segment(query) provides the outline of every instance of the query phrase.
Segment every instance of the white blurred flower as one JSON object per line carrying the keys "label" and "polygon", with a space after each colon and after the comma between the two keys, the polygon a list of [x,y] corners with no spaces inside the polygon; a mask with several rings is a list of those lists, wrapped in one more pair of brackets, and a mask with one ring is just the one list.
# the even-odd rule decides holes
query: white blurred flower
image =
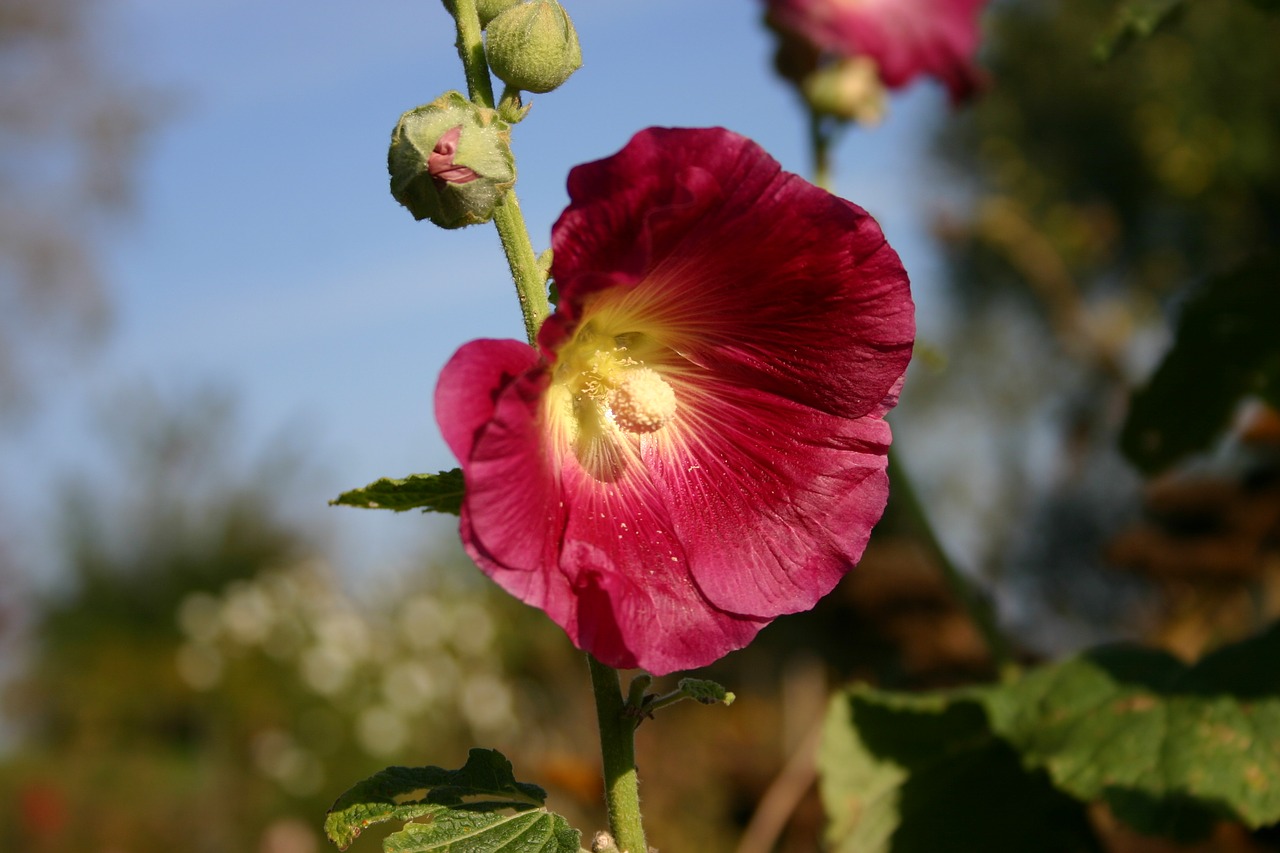
{"label": "white blurred flower", "polygon": [[495,633],[495,628],[492,617],[484,607],[477,603],[464,601],[453,606],[451,616],[456,627],[451,637],[453,645],[465,657],[479,658],[487,656],[490,652]]}
{"label": "white blurred flower", "polygon": [[409,731],[405,722],[399,715],[389,708],[374,706],[361,712],[356,721],[356,737],[365,751],[374,756],[385,756],[393,754],[399,750],[407,743]]}
{"label": "white blurred flower", "polygon": [[195,592],[186,596],[179,605],[177,616],[178,626],[185,636],[198,643],[209,644],[216,640],[220,629],[220,619],[221,605],[218,598],[206,592]]}
{"label": "white blurred flower", "polygon": [[346,687],[351,675],[352,663],[341,651],[333,647],[321,645],[310,648],[302,654],[299,663],[299,670],[303,680],[310,689],[321,695],[334,696]]}
{"label": "white blurred flower", "polygon": [[422,662],[427,669],[433,682],[438,685],[443,692],[455,692],[461,677],[460,669],[456,660],[443,654],[438,654]]}
{"label": "white blurred flower", "polygon": [[406,601],[399,611],[397,621],[402,638],[410,648],[425,651],[434,650],[440,646],[451,630],[451,626],[448,614],[437,599],[427,594],[419,594]]}
{"label": "white blurred flower", "polygon": [[411,660],[393,664],[383,673],[382,692],[389,704],[398,710],[407,714],[419,713],[430,706],[440,693],[440,686],[433,677],[431,671],[422,663]]}
{"label": "white blurred flower", "polygon": [[228,589],[222,609],[222,624],[228,635],[234,640],[245,646],[257,645],[266,639],[272,627],[275,609],[270,599],[262,590],[250,583],[233,583]]}
{"label": "white blurred flower", "polygon": [[353,611],[336,609],[322,617],[315,627],[317,639],[320,645],[338,652],[353,663],[357,663],[370,657],[371,645],[370,631],[365,621]]}
{"label": "white blurred flower", "polygon": [[464,681],[459,699],[460,709],[465,719],[477,733],[496,733],[513,729],[517,725],[512,694],[510,688],[495,676],[487,672],[469,676]]}

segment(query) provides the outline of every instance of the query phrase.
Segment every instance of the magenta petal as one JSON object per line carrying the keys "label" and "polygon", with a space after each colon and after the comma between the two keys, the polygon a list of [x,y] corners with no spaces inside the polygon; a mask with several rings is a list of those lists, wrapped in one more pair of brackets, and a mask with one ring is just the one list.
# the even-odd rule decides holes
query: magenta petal
{"label": "magenta petal", "polygon": [[[619,668],[640,666],[657,674],[707,664],[750,641],[766,621],[719,611],[708,603],[689,578],[685,555],[651,483],[641,475],[602,485],[549,443],[538,400],[547,375],[536,366],[516,379],[508,371],[527,361],[531,348],[514,342],[478,341],[464,346],[445,367],[437,391],[437,409],[447,439],[464,463],[467,485],[461,528],[465,548],[481,568],[506,590],[530,605],[541,608],[568,633],[571,640],[604,662]],[[483,424],[469,428],[483,415]]]}
{"label": "magenta petal", "polygon": [[492,418],[498,393],[518,377],[533,369],[539,362],[537,351],[516,341],[487,339],[473,341],[460,348],[444,367],[438,380],[434,401],[437,417],[444,439],[459,460],[467,460],[470,456],[476,432]]}
{"label": "magenta petal", "polygon": [[922,74],[934,77],[946,85],[954,103],[967,98],[980,86],[981,74],[973,59],[979,43],[978,15],[986,0],[816,0],[766,0],[772,24],[805,39],[822,51],[841,56],[868,56],[876,62],[882,82],[889,88],[900,88]]}
{"label": "magenta petal", "polygon": [[731,612],[767,618],[808,609],[857,563],[889,497],[885,463],[891,431],[880,418],[841,419],[748,389],[718,385],[698,390],[683,389],[692,412],[655,462],[654,479],[663,485],[676,530],[687,551],[694,580],[711,604]]}
{"label": "magenta petal", "polygon": [[560,567],[579,593],[576,623],[564,626],[575,643],[616,668],[642,667],[655,675],[705,665],[747,644],[768,621],[722,611],[711,605],[689,577],[689,560],[653,483],[641,472],[606,486],[572,464],[565,466],[565,503],[572,507],[564,533]]}
{"label": "magenta petal", "polygon": [[[544,328],[539,343],[551,351],[581,319],[583,305],[608,280],[672,329],[668,343],[684,357],[714,374],[844,417],[881,414],[897,400],[891,394],[910,358],[914,337],[914,311],[903,266],[873,219],[863,210],[786,172],[754,142],[725,130],[650,129],[640,133],[615,157],[576,168],[569,177],[573,200],[554,228],[554,275],[561,293],[561,307]],[[670,203],[670,181],[679,186],[680,204]],[[617,232],[628,235],[624,246],[614,245]]]}
{"label": "magenta petal", "polygon": [[557,561],[564,512],[559,493],[559,473],[539,424],[539,394],[546,380],[534,349],[514,341],[480,340],[464,345],[443,369],[436,391],[437,419],[451,448],[462,462],[467,489],[461,513],[461,532],[465,548],[482,569],[516,597],[546,611],[561,624],[575,612],[574,594],[560,574],[544,570]]}

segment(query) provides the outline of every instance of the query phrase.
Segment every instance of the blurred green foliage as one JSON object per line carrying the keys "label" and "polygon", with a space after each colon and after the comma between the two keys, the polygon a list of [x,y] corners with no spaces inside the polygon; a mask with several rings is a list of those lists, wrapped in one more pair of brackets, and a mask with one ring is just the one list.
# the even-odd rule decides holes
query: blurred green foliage
{"label": "blurred green foliage", "polygon": [[[4,713],[13,744],[0,758],[0,849],[34,853],[91,850],[310,853],[321,849],[320,816],[343,787],[390,762],[459,766],[474,743],[501,748],[584,830],[602,825],[590,706],[581,659],[544,617],[501,596],[454,553],[426,563],[413,579],[371,583],[357,596],[328,572],[311,527],[280,511],[290,458],[274,451],[247,467],[234,465],[236,431],[223,401],[185,400],[177,406],[133,401],[112,431],[118,468],[107,481],[72,481],[64,505],[65,584],[22,603],[29,627],[24,670],[4,690]],[[953,293],[964,310],[946,383],[986,417],[977,431],[993,439],[1019,393],[1038,406],[1076,396],[1054,413],[1069,466],[1116,439],[1114,391],[1127,392],[1146,365],[1133,354],[1138,333],[1162,326],[1162,311],[1196,280],[1242,264],[1276,240],[1280,217],[1280,23],[1241,0],[1200,0],[1104,65],[1093,60],[1091,46],[1116,8],[1110,0],[1017,0],[991,8],[986,58],[993,84],[982,99],[947,123],[939,143],[973,201],[941,228],[951,247]],[[805,748],[831,676],[918,687],[970,680],[989,671],[980,644],[918,550],[897,536],[893,509],[859,569],[812,613],[781,620],[711,672],[742,696],[728,715],[673,710],[638,732],[646,810],[664,848],[727,851],[781,765]],[[1032,531],[1042,556],[1087,546],[1096,566],[1099,540],[1067,513],[1037,521],[1016,499],[990,513],[1007,546],[1021,525]],[[793,851],[811,849],[820,818],[810,799],[796,808],[782,846]],[[967,736],[985,724],[962,709],[941,714],[935,734]],[[1042,787],[1027,792],[1039,810],[1069,812],[1074,839],[1079,809]],[[999,761],[1016,787],[1025,774],[1004,746],[984,740],[976,751]],[[987,796],[960,763],[932,769]],[[1115,504],[1084,494],[1077,515],[1110,513]],[[939,424],[958,440],[969,422],[952,412]],[[1118,599],[1114,580],[1098,584],[1094,601]],[[989,482],[967,459],[966,488]],[[1058,572],[1058,583],[1078,582],[1082,573]],[[1244,633],[1260,611],[1230,627]]]}
{"label": "blurred green foliage", "polygon": [[[1101,804],[1140,833],[1174,840],[1139,849],[1175,849],[1182,844],[1208,841],[1219,824],[1230,821],[1255,829],[1280,822],[1280,792],[1272,783],[1280,763],[1280,692],[1274,661],[1280,638],[1280,622],[1262,635],[1217,651],[1190,667],[1165,652],[1137,646],[1103,647],[998,684],[930,694],[911,694],[854,686],[832,699],[821,753],[823,798],[831,818],[827,839],[836,850],[863,853],[929,851],[1060,851],[1064,853],[1116,849],[1115,839],[1102,844],[1088,821],[1088,804]],[[1211,846],[1214,851],[1242,848]]]}
{"label": "blurred green foliage", "polygon": [[1203,0],[1187,4],[1179,18],[1107,63],[1096,63],[1088,47],[1116,8],[1113,0],[1024,0],[993,7],[983,56],[993,82],[982,98],[941,133],[943,151],[977,196],[972,217],[952,228],[957,290],[973,300],[1000,290],[1019,290],[1069,343],[1084,343],[1093,356],[1108,356],[1106,332],[1087,309],[1108,294],[1125,299],[1132,317],[1140,321],[1153,298],[1166,298],[1200,277],[1229,269],[1275,240],[1280,227],[1280,88],[1272,84],[1280,75],[1280,20],[1238,0]]}
{"label": "blurred green foliage", "polygon": [[144,394],[115,406],[112,456],[119,470],[94,485],[76,479],[67,487],[62,532],[66,573],[57,588],[24,604],[31,615],[27,665],[3,691],[5,722],[17,734],[14,748],[0,756],[0,849],[28,852],[94,850],[307,852],[319,845],[320,815],[346,784],[398,757],[459,758],[475,740],[516,743],[532,729],[517,718],[517,701],[535,705],[538,691],[517,684],[512,670],[539,653],[539,643],[519,631],[535,614],[502,600],[476,576],[457,573],[457,557],[427,567],[412,579],[389,578],[361,598],[347,591],[318,556],[315,531],[283,513],[292,463],[278,447],[247,463],[235,452],[236,427],[225,398],[199,397],[172,403]]}
{"label": "blurred green foliage", "polygon": [[[1255,396],[1274,409],[1280,408],[1280,336],[1277,332],[1280,304],[1280,262],[1272,254],[1263,254],[1225,275],[1212,277],[1193,293],[1180,312],[1174,343],[1149,383],[1132,397],[1120,443],[1128,458],[1146,473],[1157,473],[1193,452],[1206,450],[1227,427],[1242,397]],[[1188,402],[1188,389],[1197,389],[1193,406]]]}
{"label": "blurred green foliage", "polygon": [[[1245,268],[1280,239],[1280,56],[1280,18],[1242,0],[1197,0],[1104,63],[1091,50],[1123,4],[1114,0],[1017,0],[991,5],[984,16],[983,61],[990,84],[974,104],[938,122],[936,148],[962,192],[940,205],[936,228],[947,249],[948,324],[934,343],[948,358],[943,368],[916,362],[895,426],[943,527],[965,530],[989,576],[1016,605],[1027,645],[1052,654],[1104,639],[1152,631],[1154,590],[1105,567],[1107,543],[1142,518],[1143,476],[1117,452],[1132,391],[1145,384],[1168,346],[1189,293],[1207,281]],[[1223,395],[1203,377],[1226,374],[1244,352],[1224,346],[1212,354],[1226,372],[1205,367],[1200,381],[1178,388],[1160,431],[1181,448],[1176,433],[1195,424],[1201,403],[1218,406]],[[1238,394],[1214,412],[1213,439],[1234,423]],[[1270,462],[1250,449],[1233,463],[1265,478]],[[1260,625],[1251,618],[1217,640],[1239,637]]]}

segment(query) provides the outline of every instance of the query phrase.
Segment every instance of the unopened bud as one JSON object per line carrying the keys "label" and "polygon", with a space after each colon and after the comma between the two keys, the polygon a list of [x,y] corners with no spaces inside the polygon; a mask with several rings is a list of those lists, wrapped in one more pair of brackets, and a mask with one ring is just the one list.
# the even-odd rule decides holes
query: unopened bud
{"label": "unopened bud", "polygon": [[875,61],[864,55],[840,60],[817,70],[804,79],[801,88],[806,99],[816,113],[873,126],[882,119],[886,111],[887,97]]}
{"label": "unopened bud", "polygon": [[558,88],[582,65],[581,49],[576,31],[566,11],[556,0],[534,0],[513,6],[500,14],[489,25],[486,34],[486,55],[492,72],[510,86],[534,93],[546,93]]}
{"label": "unopened bud", "polygon": [[612,835],[604,831],[598,831],[593,838],[591,846],[591,853],[620,853],[616,842]]}
{"label": "unopened bud", "polygon": [[515,182],[514,162],[510,149],[510,129],[493,110],[478,108],[458,92],[449,92],[431,103],[405,113],[393,131],[388,160],[392,195],[419,220],[427,219],[444,228],[455,228],[488,221],[503,195]]}

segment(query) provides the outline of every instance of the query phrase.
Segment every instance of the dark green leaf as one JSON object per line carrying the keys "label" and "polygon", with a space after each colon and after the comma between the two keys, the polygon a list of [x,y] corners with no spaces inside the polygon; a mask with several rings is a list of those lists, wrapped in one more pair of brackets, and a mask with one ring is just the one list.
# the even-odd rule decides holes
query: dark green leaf
{"label": "dark green leaf", "polygon": [[340,505],[364,508],[382,508],[400,512],[418,508],[425,512],[435,512],[459,514],[465,490],[463,475],[459,468],[434,474],[415,474],[403,479],[382,478],[362,488],[342,493],[337,499],[330,501],[330,505]]}
{"label": "dark green leaf", "polygon": [[1128,646],[1101,649],[1027,675],[1017,683],[988,691],[984,697],[993,730],[1014,746],[1028,766],[1045,768],[1060,789],[1084,801],[1106,800],[1120,818],[1140,829],[1188,839],[1204,833],[1217,818],[1232,818],[1254,829],[1280,821],[1280,665],[1280,626],[1257,638],[1226,648],[1190,668],[1161,652]]}
{"label": "dark green leaf", "polygon": [[427,822],[409,824],[402,830],[388,837],[384,843],[385,853],[488,853],[580,853],[580,833],[570,827],[563,817],[540,809],[507,814],[438,808]]}
{"label": "dark green leaf", "polygon": [[820,763],[823,799],[830,819],[829,840],[836,853],[914,853],[920,851],[1090,850],[1094,844],[1083,815],[1083,803],[1105,802],[1116,816],[1140,832],[1190,840],[1205,836],[1219,820],[1230,819],[1255,829],[1280,822],[1280,641],[1280,623],[1262,636],[1224,648],[1190,667],[1162,652],[1131,646],[1103,647],[1062,663],[1035,670],[1009,684],[927,695],[899,694],[856,688],[836,696],[827,720]]}
{"label": "dark green leaf", "polygon": [[[547,793],[535,785],[515,781],[510,761],[495,750],[472,749],[463,768],[449,771],[439,767],[389,767],[364,780],[339,797],[326,815],[325,830],[330,840],[343,850],[367,827],[390,820],[408,821],[426,819],[420,826],[434,829],[429,838],[441,837],[452,827],[470,827],[469,831],[484,829],[484,838],[498,839],[527,832],[559,835],[562,820],[541,808]],[[529,821],[511,823],[509,812],[532,813]],[[466,847],[454,850],[499,850],[503,847]],[[538,850],[559,850],[560,847],[533,847]],[[431,849],[427,847],[398,847],[393,849]],[[576,840],[569,850],[578,850]]]}
{"label": "dark green leaf", "polygon": [[1155,473],[1188,454],[1208,448],[1228,422],[1241,398],[1255,393],[1275,405],[1280,403],[1280,264],[1276,257],[1263,255],[1230,274],[1210,280],[1190,298],[1182,312],[1173,345],[1148,385],[1133,395],[1120,443],[1127,457],[1144,472]]}
{"label": "dark green leaf", "polygon": [[722,704],[727,706],[732,704],[735,700],[735,694],[727,690],[720,684],[711,680],[688,678],[683,678],[678,683],[678,689],[687,697],[705,705]]}
{"label": "dark green leaf", "polygon": [[1095,55],[1099,61],[1107,61],[1136,40],[1150,36],[1156,29],[1165,24],[1182,8],[1185,0],[1128,0],[1117,10],[1114,21],[1105,34],[1099,39],[1094,48]]}
{"label": "dark green leaf", "polygon": [[913,696],[856,688],[835,697],[826,720],[820,762],[822,798],[829,817],[828,842],[834,853],[1015,853],[1096,850],[1081,804],[1054,790],[1044,773],[1025,770],[1015,752],[991,733],[981,704],[960,694]]}

